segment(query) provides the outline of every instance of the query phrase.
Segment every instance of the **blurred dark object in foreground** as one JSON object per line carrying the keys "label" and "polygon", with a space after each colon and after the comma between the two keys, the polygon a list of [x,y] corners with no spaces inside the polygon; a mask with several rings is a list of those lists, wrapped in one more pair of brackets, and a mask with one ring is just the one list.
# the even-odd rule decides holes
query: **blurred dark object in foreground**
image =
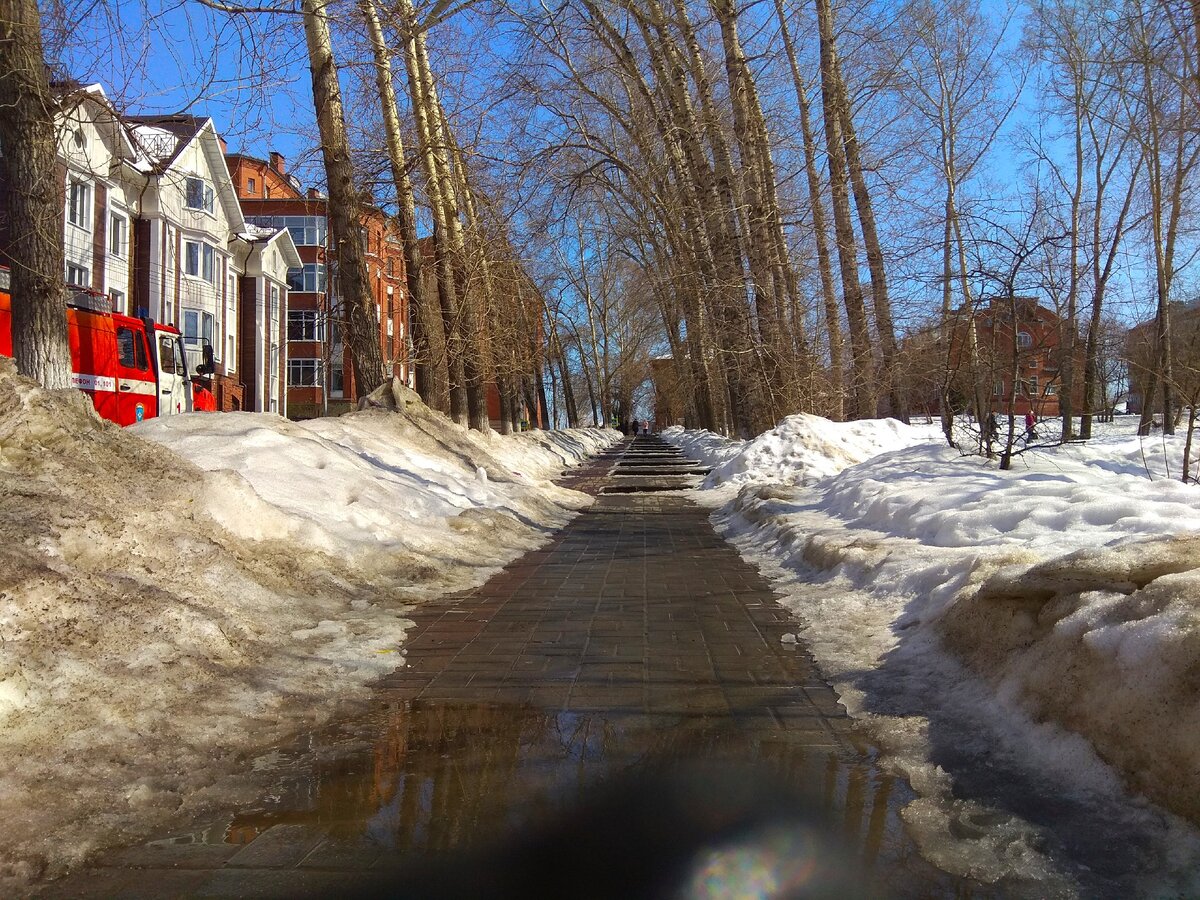
{"label": "blurred dark object in foreground", "polygon": [[566,898],[663,898],[669,900],[783,900],[787,898],[874,898],[853,855],[815,801],[774,780],[749,770],[694,766],[618,779],[596,788],[579,806],[526,829],[497,844],[419,862],[384,876],[360,895],[427,900]]}

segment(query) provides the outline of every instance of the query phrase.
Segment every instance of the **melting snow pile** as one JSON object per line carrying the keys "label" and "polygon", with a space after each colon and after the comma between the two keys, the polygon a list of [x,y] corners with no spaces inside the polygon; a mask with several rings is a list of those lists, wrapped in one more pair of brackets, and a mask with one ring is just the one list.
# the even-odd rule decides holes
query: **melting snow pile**
{"label": "melting snow pile", "polygon": [[330,715],[336,698],[362,694],[366,683],[401,664],[406,611],[417,600],[475,584],[567,520],[588,498],[547,483],[546,478],[614,439],[611,432],[536,433],[505,438],[468,433],[420,407],[405,413],[370,412],[299,425],[272,416],[249,414],[183,416],[124,431],[98,418],[82,393],[47,393],[15,375],[10,360],[0,359],[0,758],[0,886],[12,892],[38,874],[61,872],[96,848],[253,795],[247,756]]}
{"label": "melting snow pile", "polygon": [[893,419],[836,423],[818,416],[798,414],[784,419],[773,429],[748,442],[729,441],[707,432],[686,431],[677,427],[666,429],[664,437],[680,445],[684,452],[714,467],[704,485],[710,487],[726,483],[736,485],[767,482],[793,484],[806,484],[827,477],[888,450],[926,442],[932,438],[931,428],[910,426]]}
{"label": "melting snow pile", "polygon": [[[1154,476],[1182,454],[1182,438],[1140,441],[1125,434],[1103,435],[1089,443],[1020,456],[1011,472],[945,447],[930,428],[925,444],[911,431],[886,423],[856,423],[876,446],[846,451],[848,425],[794,416],[757,441],[741,446],[714,474],[743,486],[718,515],[723,527],[785,585],[790,604],[808,625],[804,635],[853,714],[867,720],[922,794],[942,794],[943,808],[917,801],[908,815],[942,818],[964,812],[936,760],[938,743],[973,743],[973,727],[1001,735],[994,759],[1020,755],[1062,790],[1111,797],[1124,793],[1109,763],[1129,787],[1193,821],[1200,821],[1200,487]],[[1010,835],[995,850],[993,861],[941,859],[942,864],[988,878],[1002,877],[1020,842]],[[1187,830],[1167,819],[1155,826],[1176,835]],[[984,680],[968,679],[944,648]],[[803,487],[818,472],[828,477]]]}

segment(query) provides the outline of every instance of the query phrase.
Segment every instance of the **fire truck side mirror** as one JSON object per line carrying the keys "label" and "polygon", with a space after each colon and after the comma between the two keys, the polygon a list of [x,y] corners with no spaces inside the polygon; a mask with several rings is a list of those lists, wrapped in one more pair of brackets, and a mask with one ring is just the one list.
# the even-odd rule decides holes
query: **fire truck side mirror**
{"label": "fire truck side mirror", "polygon": [[202,348],[203,358],[203,362],[196,367],[197,374],[205,376],[215,373],[215,361],[214,352],[211,344],[205,343]]}

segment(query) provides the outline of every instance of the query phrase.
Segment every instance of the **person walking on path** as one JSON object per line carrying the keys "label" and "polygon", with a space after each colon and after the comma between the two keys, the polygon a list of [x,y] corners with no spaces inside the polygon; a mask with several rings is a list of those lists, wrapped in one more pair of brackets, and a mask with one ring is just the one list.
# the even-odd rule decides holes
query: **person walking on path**
{"label": "person walking on path", "polygon": [[1037,434],[1035,429],[1036,423],[1036,418],[1031,409],[1025,415],[1025,426],[1026,430],[1025,435],[1026,442],[1037,439]]}

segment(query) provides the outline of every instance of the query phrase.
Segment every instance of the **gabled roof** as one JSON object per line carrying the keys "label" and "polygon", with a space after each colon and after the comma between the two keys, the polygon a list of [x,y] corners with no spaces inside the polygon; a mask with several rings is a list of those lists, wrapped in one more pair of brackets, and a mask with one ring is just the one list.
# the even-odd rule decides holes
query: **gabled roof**
{"label": "gabled roof", "polygon": [[203,141],[205,155],[231,228],[236,232],[244,227],[244,216],[225,159],[216,130],[211,117],[200,117],[181,113],[169,115],[124,116],[124,120],[150,162],[152,172],[160,175],[169,170],[184,150],[196,141]]}
{"label": "gabled roof", "polygon": [[123,117],[146,154],[153,160],[160,171],[167,168],[211,120],[209,117],[199,117],[186,114],[127,116]]}
{"label": "gabled roof", "polygon": [[275,229],[261,226],[250,223],[246,223],[236,237],[248,244],[254,249],[260,248],[264,249],[274,243],[280,251],[288,267],[297,267],[303,264],[290,233],[286,228]]}
{"label": "gabled roof", "polygon": [[130,162],[137,159],[138,151],[125,124],[124,118],[108,98],[100,84],[86,84],[73,80],[64,80],[51,83],[51,88],[59,107],[59,115],[68,115],[75,109],[86,103],[98,109],[101,114],[93,116],[93,121],[98,125],[103,121],[111,128],[117,147],[116,155],[119,159]]}

